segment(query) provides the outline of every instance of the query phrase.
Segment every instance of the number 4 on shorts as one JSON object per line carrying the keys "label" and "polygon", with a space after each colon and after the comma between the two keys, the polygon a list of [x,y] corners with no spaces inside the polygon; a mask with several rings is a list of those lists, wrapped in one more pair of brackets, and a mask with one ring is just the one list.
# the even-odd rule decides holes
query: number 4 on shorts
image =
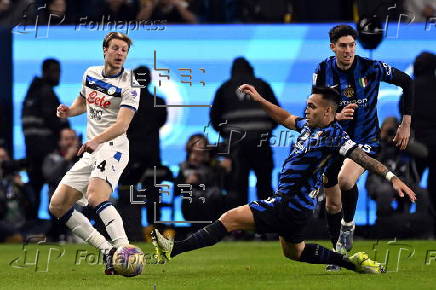
{"label": "number 4 on shorts", "polygon": [[106,160],[104,160],[97,166],[97,170],[98,168],[102,173],[105,169],[106,163]]}

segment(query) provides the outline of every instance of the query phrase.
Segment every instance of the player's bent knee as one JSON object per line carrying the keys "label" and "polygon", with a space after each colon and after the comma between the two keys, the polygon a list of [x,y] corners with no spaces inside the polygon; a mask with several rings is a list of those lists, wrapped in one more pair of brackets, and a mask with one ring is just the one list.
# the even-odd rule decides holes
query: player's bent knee
{"label": "player's bent knee", "polygon": [[60,204],[56,202],[51,201],[49,205],[49,212],[53,215],[58,218],[62,217],[68,209],[64,209],[66,208]]}
{"label": "player's bent knee", "polygon": [[61,185],[59,185],[56,189],[50,201],[49,206],[49,212],[53,215],[58,218],[62,217],[68,209],[65,202],[65,197],[67,193],[66,189]]}
{"label": "player's bent knee", "polygon": [[231,231],[235,230],[242,229],[241,226],[242,221],[241,220],[241,213],[244,207],[240,206],[236,208],[235,208],[224,213],[223,213],[219,219],[223,224],[227,231]]}
{"label": "player's bent knee", "polygon": [[302,250],[300,246],[296,246],[294,247],[288,247],[282,248],[284,257],[295,261],[299,261],[300,260],[301,254],[304,248]]}
{"label": "player's bent knee", "polygon": [[351,189],[355,184],[355,183],[350,177],[341,175],[338,178],[339,185],[342,191]]}
{"label": "player's bent knee", "polygon": [[341,203],[331,202],[330,203],[326,203],[326,207],[325,205],[326,210],[329,214],[333,214],[337,213],[341,211],[341,207],[342,207]]}
{"label": "player's bent knee", "polygon": [[102,197],[98,194],[92,193],[88,193],[88,202],[90,206],[95,207],[99,205],[101,203],[107,200],[107,198]]}
{"label": "player's bent knee", "polygon": [[298,258],[297,255],[292,251],[288,249],[283,249],[283,253],[284,257],[292,260],[298,260],[299,256]]}
{"label": "player's bent knee", "polygon": [[222,214],[219,219],[226,229],[226,230],[230,232],[231,231],[235,230],[235,223],[233,219],[234,219],[232,214],[231,211],[229,211]]}
{"label": "player's bent knee", "polygon": [[99,179],[97,179],[93,182],[90,182],[90,183],[87,190],[87,199],[90,206],[95,207],[102,203],[102,202],[106,201],[110,198],[111,192],[112,194],[111,188],[106,182]]}

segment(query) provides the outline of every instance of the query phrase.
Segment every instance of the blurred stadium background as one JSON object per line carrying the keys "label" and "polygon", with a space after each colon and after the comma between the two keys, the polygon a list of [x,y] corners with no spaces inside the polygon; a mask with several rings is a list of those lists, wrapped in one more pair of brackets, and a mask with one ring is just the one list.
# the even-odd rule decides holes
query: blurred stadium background
{"label": "blurred stadium background", "polygon": [[[165,80],[162,86],[158,87],[159,75],[153,70],[153,85],[157,87],[157,93],[171,105],[211,105],[216,89],[229,77],[232,59],[242,55],[249,60],[255,69],[256,75],[270,83],[282,107],[291,112],[301,115],[311,86],[312,74],[318,62],[331,55],[328,38],[328,30],[337,23],[352,23],[370,12],[375,13],[382,26],[384,38],[378,48],[370,51],[358,46],[356,54],[383,61],[413,76],[413,62],[416,56],[424,50],[435,52],[436,44],[434,18],[421,18],[421,22],[400,15],[412,9],[401,1],[327,1],[310,1],[310,6],[303,1],[283,1],[276,2],[277,7],[269,7],[262,1],[226,1],[238,4],[234,10],[216,10],[214,16],[199,3],[215,3],[219,1],[192,1],[188,4],[196,8],[197,24],[163,22],[155,29],[134,29],[128,32],[134,43],[125,66],[130,69],[141,65],[153,66],[155,50],[157,67],[170,69],[170,80]],[[42,61],[47,58],[57,58],[61,63],[62,71],[60,85],[54,89],[62,102],[70,105],[80,90],[82,73],[89,66],[102,64],[101,41],[108,31],[126,32],[126,27],[115,29],[78,25],[80,17],[90,15],[90,19],[99,19],[97,7],[108,5],[115,1],[48,1],[48,5],[65,3],[64,10],[58,13],[52,24],[42,23],[35,27],[35,8],[43,6],[44,1],[1,1],[0,23],[3,27],[0,34],[1,72],[1,137],[13,153],[13,157],[17,159],[26,157],[20,118],[22,105],[28,87],[33,77],[39,75]],[[204,132],[213,143],[219,136],[209,125],[209,108],[171,107],[167,123],[161,128],[161,151],[162,163],[167,166],[176,174],[185,154],[185,142],[192,133]],[[398,104],[401,93],[400,88],[383,83],[380,89],[378,111],[380,122],[389,116],[399,117]],[[371,226],[375,220],[375,202],[368,199],[364,185],[366,174],[359,181],[360,196],[355,221],[358,226]],[[283,161],[289,151],[289,141],[286,145],[273,148],[274,156],[273,186],[277,187],[277,175]],[[177,68],[189,68],[193,70],[192,87],[182,83]],[[84,135],[86,118],[81,116],[71,119],[72,128]],[[39,218],[48,220],[46,187],[41,194],[42,200],[39,212]],[[175,200],[176,220],[182,220],[180,197]],[[255,175],[250,176],[250,200],[255,199]],[[141,7],[146,1],[118,1],[131,7]],[[170,208],[163,208],[162,220],[170,220]],[[272,135],[279,136],[283,128],[278,127]],[[59,15],[67,16],[60,26]],[[421,185],[426,188],[425,173]],[[205,73],[200,73],[199,68],[205,68]],[[397,3],[395,10],[388,8]],[[145,217],[141,224],[146,226]]]}

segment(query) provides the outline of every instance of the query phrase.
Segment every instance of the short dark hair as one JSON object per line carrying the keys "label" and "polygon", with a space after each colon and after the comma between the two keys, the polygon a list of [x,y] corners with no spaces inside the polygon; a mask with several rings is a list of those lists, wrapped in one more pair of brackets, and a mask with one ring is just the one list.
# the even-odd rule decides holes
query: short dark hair
{"label": "short dark hair", "polygon": [[318,86],[313,86],[312,89],[312,94],[318,94],[323,96],[323,99],[327,100],[335,104],[336,107],[338,107],[340,103],[341,97],[339,93],[336,89],[330,87]]}
{"label": "short dark hair", "polygon": [[53,58],[47,58],[49,59],[45,59],[42,64],[42,69],[43,73],[48,71],[51,65],[60,65],[60,62],[57,60]]}
{"label": "short dark hair", "polygon": [[334,26],[329,32],[330,43],[335,43],[339,40],[338,39],[344,36],[352,36],[354,40],[355,39],[357,38],[357,33],[355,29],[348,25],[336,25],[338,26]]}
{"label": "short dark hair", "polygon": [[118,32],[109,32],[105,37],[103,41],[103,48],[107,48],[108,47],[111,40],[114,39],[118,39],[123,41],[127,43],[129,48],[133,43],[131,39],[125,34]]}

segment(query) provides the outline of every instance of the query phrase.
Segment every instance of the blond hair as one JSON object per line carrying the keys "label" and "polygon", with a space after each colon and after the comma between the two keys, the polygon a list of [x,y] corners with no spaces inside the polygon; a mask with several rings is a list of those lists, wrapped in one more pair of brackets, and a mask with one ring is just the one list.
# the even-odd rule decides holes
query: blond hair
{"label": "blond hair", "polygon": [[123,41],[127,43],[129,48],[133,43],[131,39],[125,34],[118,32],[109,32],[105,37],[103,41],[103,48],[108,48],[110,41],[114,39],[118,39]]}

